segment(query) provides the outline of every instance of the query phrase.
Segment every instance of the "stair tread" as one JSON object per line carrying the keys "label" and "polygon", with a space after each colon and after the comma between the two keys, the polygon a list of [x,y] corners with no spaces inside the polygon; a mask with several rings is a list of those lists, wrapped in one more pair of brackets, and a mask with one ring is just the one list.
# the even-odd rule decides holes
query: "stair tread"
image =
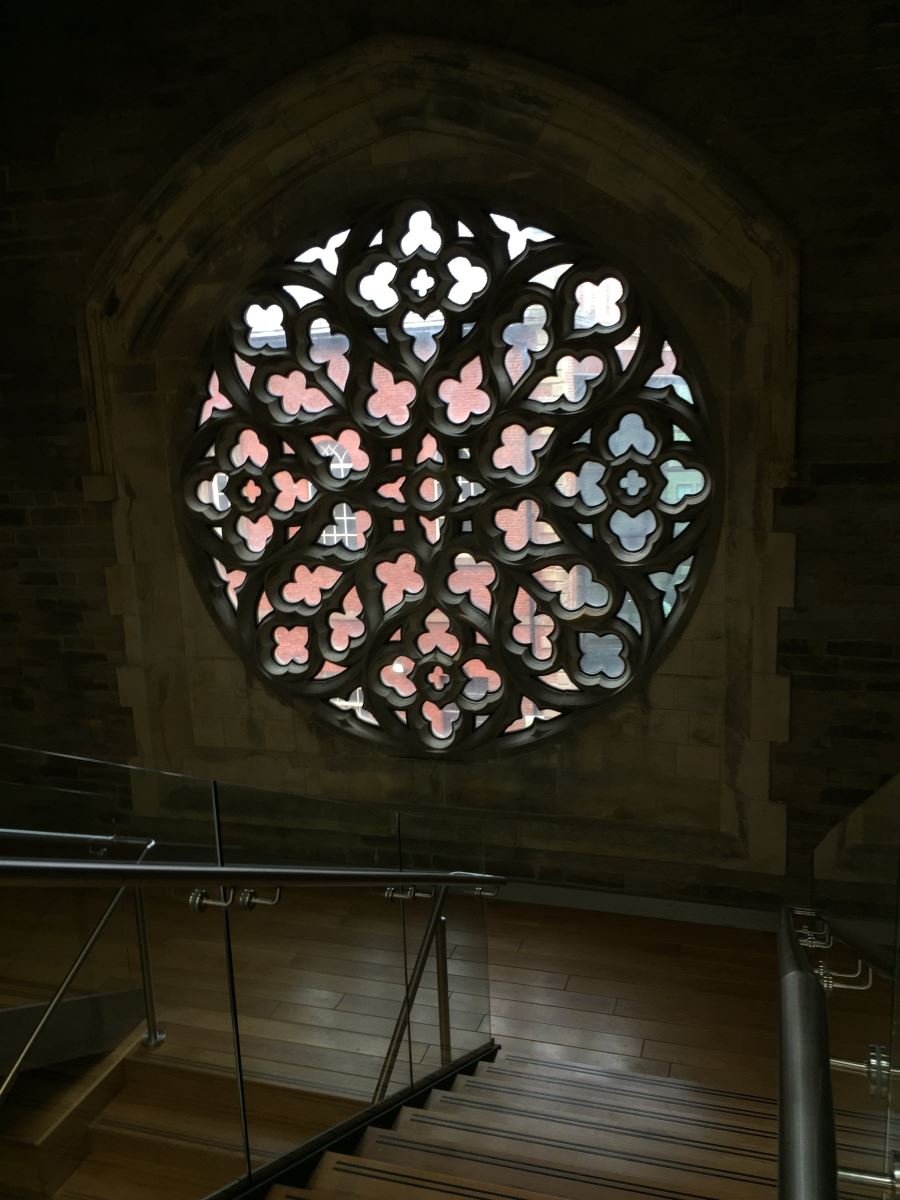
{"label": "stair tread", "polygon": [[[231,1111],[237,1116],[236,1082],[233,1071],[224,1074],[213,1067],[154,1056],[155,1052],[151,1051],[131,1058],[127,1064],[128,1084],[122,1098],[135,1097],[153,1099],[157,1104],[161,1095],[170,1100],[174,1087],[182,1104],[189,1103]],[[251,1079],[244,1076],[244,1089],[248,1108],[257,1123],[267,1121],[277,1126],[289,1124],[298,1132],[319,1133],[350,1118],[364,1107],[362,1101],[332,1095],[284,1081]]]}
{"label": "stair tread", "polygon": [[164,1108],[157,1104],[117,1098],[93,1121],[92,1128],[95,1142],[100,1143],[106,1134],[121,1134],[150,1139],[161,1139],[172,1144],[199,1146],[239,1155],[242,1151],[242,1137],[239,1117],[236,1110],[233,1115],[223,1108],[200,1111],[183,1109],[175,1103]]}
{"label": "stair tread", "polygon": [[[681,1187],[666,1176],[660,1182],[618,1178],[611,1171],[584,1170],[525,1159],[513,1149],[476,1151],[418,1137],[409,1138],[395,1132],[369,1130],[360,1147],[360,1153],[383,1161],[443,1172],[470,1182],[493,1183],[535,1192],[545,1200],[562,1195],[567,1200],[704,1200],[723,1200],[723,1192],[710,1190],[702,1193],[693,1187]],[[758,1189],[752,1194],[753,1200],[772,1200],[772,1191]],[[728,1200],[738,1200],[738,1193],[728,1189]]]}
{"label": "stair tread", "polygon": [[575,1061],[553,1059],[526,1055],[501,1053],[495,1063],[479,1064],[479,1073],[494,1070],[513,1070],[527,1074],[540,1074],[578,1085],[616,1086],[624,1090],[635,1087],[643,1089],[654,1088],[661,1095],[679,1095],[693,1101],[705,1097],[709,1103],[720,1101],[736,1102],[761,1111],[776,1113],[777,1101],[773,1096],[734,1089],[715,1087],[685,1079],[665,1075],[611,1070]]}
{"label": "stair tread", "polygon": [[[372,1200],[555,1200],[547,1194],[496,1183],[465,1181],[456,1176],[435,1170],[404,1166],[370,1158],[327,1153],[315,1173],[308,1192],[286,1190],[277,1200],[292,1200],[296,1196],[310,1196],[337,1195],[349,1197],[368,1197]],[[319,1190],[320,1181],[324,1188],[333,1188],[328,1193]]]}
{"label": "stair tread", "polygon": [[[163,1090],[166,1073],[161,1068],[159,1078],[150,1079],[154,1086],[146,1087],[146,1079],[130,1080],[95,1119],[92,1126],[93,1142],[100,1147],[125,1137],[161,1140],[174,1151],[189,1147],[207,1154],[243,1156],[242,1130],[236,1089],[223,1089],[215,1076],[210,1077],[211,1088],[205,1093],[174,1087],[167,1093]],[[330,1098],[324,1097],[321,1120],[315,1120],[310,1113],[300,1116],[302,1100],[286,1098],[286,1113],[280,1117],[248,1105],[252,1126],[252,1149],[255,1160],[268,1161],[293,1149],[301,1142],[343,1119],[339,1114],[334,1121],[327,1105]],[[178,1071],[173,1079],[181,1081],[186,1073]],[[314,1107],[320,1098],[308,1097]]]}
{"label": "stair tread", "polygon": [[212,1171],[205,1161],[194,1167],[174,1166],[169,1162],[136,1160],[130,1156],[112,1153],[88,1157],[53,1195],[53,1200],[105,1200],[113,1196],[121,1200],[193,1200],[206,1195],[232,1181],[236,1176],[233,1171],[222,1170],[220,1165]]}
{"label": "stair tread", "polygon": [[[511,1111],[525,1111],[554,1120],[560,1117],[606,1121],[616,1130],[639,1129],[677,1134],[687,1142],[702,1141],[719,1144],[723,1149],[759,1148],[774,1151],[777,1145],[777,1121],[774,1114],[763,1115],[725,1106],[709,1106],[701,1102],[690,1103],[637,1090],[631,1092],[593,1087],[573,1096],[573,1086],[528,1076],[506,1079],[500,1075],[458,1076],[449,1092],[434,1093],[428,1102],[428,1108],[457,1105],[489,1113],[491,1105]],[[875,1153],[883,1141],[883,1125],[848,1113],[836,1126],[844,1136],[845,1150]]]}
{"label": "stair tread", "polygon": [[[245,1051],[243,1057],[245,1083],[253,1085],[292,1087],[358,1102],[360,1106],[370,1101],[377,1071],[372,1074],[371,1082],[359,1069],[353,1074],[337,1069],[341,1064],[335,1064],[334,1071],[318,1066],[304,1066],[293,1060],[256,1057]],[[199,1045],[197,1032],[193,1031],[187,1046],[181,1036],[183,1028],[166,1024],[172,1038],[153,1052],[155,1061],[187,1069],[203,1071],[234,1080],[234,1055],[225,1038],[217,1035],[220,1049]],[[368,1063],[368,1056],[356,1056],[360,1067]]]}
{"label": "stair tread", "polygon": [[307,1200],[311,1198],[315,1200],[347,1200],[348,1193],[322,1189],[317,1187],[313,1189],[302,1187],[295,1187],[287,1185],[276,1185],[266,1194],[266,1200]]}
{"label": "stair tread", "polygon": [[469,1077],[455,1081],[452,1091],[432,1094],[427,1108],[465,1110],[484,1113],[486,1117],[494,1110],[528,1114],[534,1119],[585,1121],[608,1126],[613,1130],[674,1134],[688,1142],[701,1141],[738,1149],[744,1147],[772,1151],[776,1145],[777,1133],[775,1122],[769,1117],[761,1121],[753,1116],[720,1114],[698,1106],[672,1103],[669,1099],[611,1091],[595,1091],[591,1096],[573,1097],[564,1095],[559,1087],[534,1081],[530,1087],[520,1081],[510,1084],[490,1078]]}
{"label": "stair tread", "polygon": [[544,1114],[529,1114],[496,1108],[477,1110],[455,1107],[451,1103],[427,1110],[403,1110],[394,1128],[396,1132],[417,1130],[458,1143],[480,1144],[486,1139],[515,1145],[523,1156],[548,1162],[607,1161],[616,1174],[641,1174],[663,1170],[673,1173],[691,1174],[697,1170],[723,1178],[773,1180],[777,1173],[777,1155],[775,1147],[737,1149],[699,1140],[689,1141],[676,1132],[636,1132],[604,1123],[562,1115],[557,1119]]}
{"label": "stair tread", "polygon": [[113,1078],[126,1057],[140,1041],[141,1029],[135,1029],[114,1049],[105,1054],[24,1073],[17,1081],[3,1109],[3,1128],[0,1134],[0,1142],[9,1139],[33,1145],[41,1145],[50,1141],[60,1126],[82,1107],[89,1106],[93,1095],[105,1094],[113,1084]]}
{"label": "stair tread", "polygon": [[737,1170],[719,1161],[708,1167],[676,1159],[673,1147],[666,1147],[666,1153],[638,1157],[611,1144],[598,1148],[546,1132],[523,1132],[498,1125],[490,1129],[460,1121],[436,1120],[436,1114],[420,1113],[402,1116],[392,1131],[378,1130],[364,1146],[366,1153],[393,1161],[422,1161],[418,1157],[423,1151],[429,1164],[457,1173],[482,1175],[485,1169],[499,1169],[501,1179],[509,1171],[520,1172],[516,1182],[540,1176],[542,1183],[530,1182],[529,1187],[574,1197],[576,1185],[617,1187],[622,1193],[702,1197],[706,1200],[721,1200],[724,1188],[730,1200],[770,1200],[775,1172],[770,1163],[752,1163],[751,1171]]}

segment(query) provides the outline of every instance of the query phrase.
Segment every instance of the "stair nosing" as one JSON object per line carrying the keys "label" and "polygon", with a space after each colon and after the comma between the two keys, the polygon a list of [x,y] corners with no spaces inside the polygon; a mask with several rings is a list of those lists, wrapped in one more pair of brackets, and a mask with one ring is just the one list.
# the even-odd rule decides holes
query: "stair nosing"
{"label": "stair nosing", "polygon": [[643,1181],[623,1179],[570,1168],[557,1164],[544,1163],[537,1160],[511,1160],[495,1153],[482,1151],[473,1152],[464,1148],[417,1141],[400,1137],[393,1131],[378,1131],[378,1141],[388,1145],[391,1137],[397,1139],[398,1148],[427,1153],[441,1158],[478,1160],[507,1169],[524,1170],[550,1178],[555,1176],[561,1180],[570,1179],[596,1187],[605,1186],[631,1192],[644,1200],[710,1200],[697,1192],[676,1191]]}
{"label": "stair nosing", "polygon": [[[563,1104],[576,1105],[589,1105],[594,1104],[598,1107],[614,1107],[623,1112],[622,1105],[614,1105],[611,1097],[607,1104],[590,1096],[564,1097],[525,1088],[516,1088],[511,1084],[505,1089],[511,1094],[520,1093]],[[769,1130],[745,1130],[755,1136],[771,1138],[776,1136],[775,1125],[775,1114],[757,1114],[741,1109],[703,1105],[708,1111],[746,1116],[752,1119],[767,1122],[773,1127]],[[666,1098],[653,1096],[651,1092],[597,1088],[592,1090],[596,1093],[608,1092],[611,1096],[629,1096],[664,1103]],[[647,1113],[653,1119],[664,1119],[687,1122],[725,1130],[739,1127],[666,1114],[666,1118]],[[493,1075],[472,1076],[470,1083],[467,1079],[466,1087],[458,1094],[463,1095],[472,1087],[495,1087],[499,1090],[503,1089],[502,1083],[492,1084]],[[534,1076],[528,1076],[536,1083],[553,1081]],[[636,1109],[627,1111],[640,1112]]]}
{"label": "stair nosing", "polygon": [[[690,1171],[713,1178],[763,1185],[771,1181],[764,1177],[717,1167],[700,1167],[687,1163],[681,1163],[644,1155],[639,1158],[625,1152],[611,1148],[588,1147],[559,1138],[543,1138],[545,1142],[557,1150],[644,1164],[672,1171]],[[454,1129],[458,1132],[498,1138],[502,1140],[537,1143],[538,1139],[524,1136],[513,1130],[478,1130],[469,1125],[446,1120],[440,1121],[420,1110],[414,1110],[407,1120],[410,1125],[422,1124]],[[528,1159],[529,1164],[535,1160]]]}
{"label": "stair nosing", "polygon": [[565,1060],[545,1060],[510,1054],[490,1065],[501,1068],[506,1064],[522,1063],[550,1070],[565,1070],[603,1078],[626,1079],[641,1081],[652,1079],[657,1086],[697,1093],[701,1093],[737,1099],[745,1099],[771,1107],[777,1106],[777,1099],[755,1093],[740,1093],[670,1077],[624,1071],[613,1071]]}
{"label": "stair nosing", "polygon": [[[427,1111],[436,1112],[445,1107],[458,1107],[478,1108],[489,1111],[493,1110],[518,1116],[535,1121],[548,1122],[569,1127],[601,1132],[618,1133],[625,1137],[684,1145],[714,1153],[733,1154],[762,1161],[777,1162],[777,1154],[760,1148],[743,1150],[730,1146],[722,1146],[681,1137],[676,1134],[657,1133],[618,1127],[613,1124],[591,1121],[585,1118],[560,1116],[481,1101],[464,1101],[462,1094],[448,1093],[435,1108]],[[663,1120],[667,1118],[658,1117],[651,1119]]]}

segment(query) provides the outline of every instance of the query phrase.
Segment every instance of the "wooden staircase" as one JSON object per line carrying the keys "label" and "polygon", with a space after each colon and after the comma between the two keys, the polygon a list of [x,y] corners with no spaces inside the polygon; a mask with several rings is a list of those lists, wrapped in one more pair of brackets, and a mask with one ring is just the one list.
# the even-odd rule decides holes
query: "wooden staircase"
{"label": "wooden staircase", "polygon": [[273,1187],[267,1200],[334,1200],[358,1196],[381,1200],[538,1200],[637,1200],[773,1200],[777,1170],[776,1103],[770,1098],[654,1076],[610,1072],[587,1066],[510,1053],[494,1063],[481,1063],[472,1076],[458,1076],[450,1090],[432,1092],[424,1108],[402,1108],[391,1128],[369,1128],[353,1155],[327,1153],[303,1187]]}
{"label": "wooden staircase", "polygon": [[[198,1200],[244,1176],[247,1166],[233,1073],[176,1064],[141,1047],[139,1029],[107,1056],[24,1073],[0,1113],[0,1200]],[[244,1082],[254,1169],[266,1165],[327,1129],[355,1115],[363,1105],[357,1100],[314,1093],[259,1080]]]}
{"label": "wooden staircase", "polygon": [[[454,1045],[483,1044],[492,1033],[504,1046],[499,1057],[333,1145],[330,1151],[277,1177],[290,1182],[270,1189],[269,1200],[374,1198],[378,1200],[588,1200],[774,1200],[777,1153],[775,1083],[777,1040],[776,980],[771,934],[570,911],[561,929],[557,911],[495,901],[491,910],[491,1003],[487,1003],[484,947],[458,936],[450,958]],[[236,1097],[232,1033],[220,977],[221,949],[214,924],[185,924],[182,904],[158,897],[154,911],[156,982],[168,1040],[153,1051],[140,1046],[140,1030],[102,1060],[25,1073],[0,1114],[0,1200],[199,1200],[244,1175],[247,1166]],[[366,896],[318,900],[317,925],[302,911],[281,910],[236,943],[242,1043],[252,1165],[265,1167],[363,1110],[370,1100],[407,976],[394,931]],[[836,1097],[841,1166],[868,1168],[879,1161],[878,1117],[862,1081],[841,1077]],[[832,1038],[837,1055],[856,1056],[861,1016],[868,1031],[885,1004],[874,990],[832,998]],[[410,1054],[419,1077],[439,1065],[434,984],[427,979],[414,1010]],[[95,971],[98,989],[122,986],[114,956]],[[394,1087],[410,1082],[401,1065]]]}

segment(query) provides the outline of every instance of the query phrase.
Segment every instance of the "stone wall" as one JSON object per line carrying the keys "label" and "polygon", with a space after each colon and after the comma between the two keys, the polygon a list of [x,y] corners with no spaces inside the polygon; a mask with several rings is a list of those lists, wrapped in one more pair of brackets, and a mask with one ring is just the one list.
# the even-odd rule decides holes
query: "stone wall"
{"label": "stone wall", "polygon": [[[88,419],[104,386],[152,404],[160,382],[147,363],[117,363],[116,378],[98,381],[83,357],[93,341],[86,304],[96,262],[175,162],[222,122],[261,92],[370,33],[420,33],[510,49],[609,89],[665,123],[660,139],[686,137],[722,169],[745,181],[794,233],[800,249],[800,348],[796,468],[777,498],[776,526],[797,536],[796,606],[781,613],[779,666],[791,680],[790,730],[776,729],[770,796],[788,811],[788,873],[801,877],[810,848],[828,825],[896,771],[898,721],[897,604],[900,567],[891,536],[900,488],[896,407],[898,206],[892,141],[900,82],[899,30],[894,6],[860,0],[818,4],[815,10],[708,0],[679,6],[639,0],[629,4],[537,6],[493,3],[415,12],[399,5],[209,6],[194,6],[173,20],[139,9],[126,17],[78,14],[49,29],[24,12],[15,16],[6,73],[8,122],[0,228],[4,278],[4,484],[1,494],[4,738],[125,760],[140,751],[154,765],[198,766],[197,761],[172,764],[165,738],[134,727],[126,648],[140,638],[112,528],[130,502],[107,472],[102,426]],[[497,863],[523,874],[601,882],[630,890],[720,896],[778,888],[772,878],[726,870],[685,840],[678,859],[663,866],[621,821],[615,828],[546,804],[548,782],[523,758],[532,785],[524,788],[499,769],[487,804]],[[691,717],[673,690],[654,789],[690,758],[692,776],[708,772],[702,710]],[[421,781],[439,797],[446,836],[466,837],[461,808],[474,820],[484,799],[483,777],[466,768],[450,788]],[[648,717],[625,712],[608,739],[627,772],[631,726]],[[169,709],[176,724],[185,705],[166,691],[164,684],[141,701],[144,714]],[[263,703],[246,738],[288,736]],[[402,767],[380,767],[381,791],[402,797],[407,781]],[[343,740],[331,738],[322,753],[336,758],[347,751]],[[550,828],[566,866],[545,849]],[[242,687],[241,670],[213,686]],[[469,99],[471,124],[484,119]],[[104,298],[115,316],[115,289]]]}

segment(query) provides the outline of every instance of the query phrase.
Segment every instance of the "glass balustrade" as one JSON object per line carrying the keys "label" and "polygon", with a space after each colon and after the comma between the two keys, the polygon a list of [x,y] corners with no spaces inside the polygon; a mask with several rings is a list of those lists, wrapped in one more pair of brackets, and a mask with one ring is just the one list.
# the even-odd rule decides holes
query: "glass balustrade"
{"label": "glass balustrade", "polygon": [[897,887],[895,901],[893,971],[893,1001],[888,1060],[891,1069],[888,1084],[886,1127],[885,1167],[888,1172],[897,1170],[900,1153],[900,845],[895,855]]}
{"label": "glass balustrade", "polygon": [[[237,1180],[269,1170],[281,1157],[475,1051],[490,1047],[485,900],[467,880],[453,886],[406,885],[404,874],[446,868],[477,872],[485,860],[479,838],[469,831],[450,832],[388,806],[287,794],[0,746],[0,856],[10,863],[46,859],[113,870],[118,864],[177,865],[182,871],[164,883],[58,881],[53,873],[12,885],[7,874],[2,894],[6,917],[0,935],[0,1015],[6,1059],[1,1065],[0,1172],[37,1196],[51,1196],[62,1185],[118,1200],[125,1174],[175,1200],[198,1200]],[[229,869],[368,869],[388,874],[378,885],[305,886],[192,878],[192,870],[219,866]],[[68,1113],[65,1138],[46,1135],[62,1111]]]}
{"label": "glass balustrade", "polygon": [[828,995],[830,1046],[839,1168],[890,1176],[900,1153],[900,1035],[898,1031],[898,994],[900,951],[900,786],[893,780],[832,829],[815,850],[812,906],[827,925],[832,944],[809,950]]}
{"label": "glass balustrade", "polygon": [[[422,889],[404,904],[407,948],[407,978],[412,986],[418,955],[425,942],[422,981],[411,1015],[411,1067],[413,1080],[423,1078],[442,1063],[490,1043],[490,988],[488,974],[488,923],[490,911],[484,889],[463,886],[448,889],[443,897],[431,889]],[[406,870],[462,870],[481,873],[486,870],[483,827],[451,809],[422,807],[400,811],[399,824],[402,863]],[[443,1019],[440,1008],[448,997]]]}
{"label": "glass balustrade", "polygon": [[[385,887],[334,887],[301,889],[258,889],[240,894],[229,915],[250,1142],[257,1154],[283,1153],[299,1140],[312,1138],[363,1109],[371,1100],[406,991],[403,970],[405,948],[402,913],[385,899]],[[299,864],[328,868],[401,869],[397,811],[390,806],[280,793],[230,784],[218,784],[217,791],[225,863]],[[386,1096],[409,1086],[409,1046],[405,1038],[387,1081]],[[273,1143],[273,1125],[281,1131]]]}

